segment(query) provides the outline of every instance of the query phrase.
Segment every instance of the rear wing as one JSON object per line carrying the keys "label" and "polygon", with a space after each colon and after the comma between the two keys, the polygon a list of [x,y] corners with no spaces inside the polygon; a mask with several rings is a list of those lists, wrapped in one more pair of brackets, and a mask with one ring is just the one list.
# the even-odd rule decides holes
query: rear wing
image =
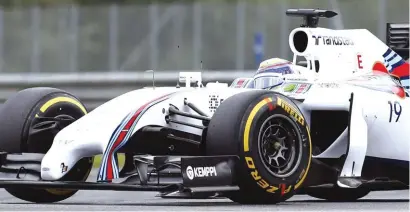
{"label": "rear wing", "polygon": [[398,54],[405,60],[409,60],[409,24],[405,24],[387,23],[386,32],[386,45]]}

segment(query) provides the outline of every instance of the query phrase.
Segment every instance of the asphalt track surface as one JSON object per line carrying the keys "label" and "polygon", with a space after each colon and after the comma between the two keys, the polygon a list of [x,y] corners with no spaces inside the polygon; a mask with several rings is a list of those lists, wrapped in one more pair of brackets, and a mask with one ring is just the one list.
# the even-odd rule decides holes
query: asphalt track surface
{"label": "asphalt track surface", "polygon": [[212,199],[204,200],[200,199],[194,200],[170,199],[162,199],[155,196],[157,192],[130,192],[108,191],[80,191],[74,196],[69,199],[59,203],[49,204],[35,204],[24,202],[13,197],[3,190],[0,190],[0,211],[251,211],[255,212],[262,211],[313,211],[317,212],[340,211],[389,211],[394,212],[405,211],[409,211],[409,190],[399,191],[373,192],[364,198],[356,202],[351,202],[341,203],[324,201],[304,195],[298,195],[285,202],[275,205],[240,205],[227,199]]}

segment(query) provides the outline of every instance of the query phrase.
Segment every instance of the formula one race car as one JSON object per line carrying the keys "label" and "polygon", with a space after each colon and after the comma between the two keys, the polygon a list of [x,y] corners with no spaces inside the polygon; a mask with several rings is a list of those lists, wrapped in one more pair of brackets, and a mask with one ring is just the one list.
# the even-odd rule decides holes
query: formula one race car
{"label": "formula one race car", "polygon": [[[410,100],[400,82],[408,73],[408,64],[390,48],[366,30],[333,30],[316,27],[319,17],[331,17],[337,14],[331,11],[303,9],[288,10],[286,14],[304,17],[305,25],[290,32],[289,44],[296,57],[301,56],[306,58],[306,70],[317,71],[318,77],[311,79],[302,75],[289,77],[278,87],[260,87],[256,81],[253,89],[229,87],[222,83],[209,83],[205,86],[192,86],[191,82],[201,85],[201,77],[195,73],[180,73],[180,80],[186,87],[153,87],[135,90],[120,96],[100,106],[89,113],[79,99],[64,91],[52,88],[30,88],[18,92],[4,103],[0,119],[3,124],[0,129],[1,175],[0,185],[15,197],[32,202],[57,202],[68,198],[80,190],[103,190],[158,191],[160,196],[166,198],[205,198],[221,196],[243,204],[272,204],[287,200],[295,194],[305,194],[329,200],[342,201],[357,200],[372,191],[383,190],[408,189],[409,177],[409,138],[406,130],[410,127]],[[85,182],[91,170],[94,156],[102,154],[101,164],[95,182]],[[125,154],[125,164],[119,168],[117,154]],[[292,88],[305,88],[299,93]]]}

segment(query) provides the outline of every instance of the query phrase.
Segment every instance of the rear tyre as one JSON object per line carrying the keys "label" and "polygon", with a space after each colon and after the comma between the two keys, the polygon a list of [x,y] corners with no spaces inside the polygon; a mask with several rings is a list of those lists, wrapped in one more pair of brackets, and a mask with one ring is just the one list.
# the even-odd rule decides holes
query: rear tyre
{"label": "rear tyre", "polygon": [[[87,112],[83,104],[72,95],[62,90],[51,88],[31,88],[20,91],[8,99],[3,106],[0,115],[0,121],[9,123],[0,127],[0,135],[5,136],[0,142],[0,149],[8,153],[41,153],[45,154],[51,146],[56,133],[64,127],[85,115]],[[12,195],[20,199],[32,202],[41,203],[48,203],[60,201],[68,198],[75,194],[78,190],[52,189],[8,188],[6,190]],[[69,120],[65,126],[61,126],[56,130],[54,134],[31,136],[30,132],[40,124],[41,120],[37,117],[57,117]],[[93,158],[82,158],[61,180],[67,181],[85,181],[89,174],[92,168]]]}
{"label": "rear tyre", "polygon": [[337,188],[334,188],[330,189],[309,189],[306,193],[310,196],[315,198],[322,199],[334,202],[352,202],[364,197],[365,196],[369,194],[370,192],[369,190],[361,189],[357,189]]}
{"label": "rear tyre", "polygon": [[241,204],[272,204],[284,201],[291,197],[302,184],[308,172],[311,160],[311,145],[309,133],[304,117],[293,102],[285,96],[269,91],[251,91],[235,95],[223,101],[213,116],[208,128],[206,142],[206,155],[238,155],[240,159],[235,170],[234,176],[241,190],[224,194],[230,199]]}

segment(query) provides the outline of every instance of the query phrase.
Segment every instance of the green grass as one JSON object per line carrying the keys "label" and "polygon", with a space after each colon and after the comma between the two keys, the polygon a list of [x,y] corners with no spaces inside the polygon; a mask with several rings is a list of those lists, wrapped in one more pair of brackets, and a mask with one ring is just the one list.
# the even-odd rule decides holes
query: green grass
{"label": "green grass", "polygon": [[[94,157],[94,161],[93,168],[99,168],[101,163],[102,155],[97,155]],[[124,164],[125,160],[125,155],[123,154],[118,154],[118,159],[119,167],[122,168]]]}

